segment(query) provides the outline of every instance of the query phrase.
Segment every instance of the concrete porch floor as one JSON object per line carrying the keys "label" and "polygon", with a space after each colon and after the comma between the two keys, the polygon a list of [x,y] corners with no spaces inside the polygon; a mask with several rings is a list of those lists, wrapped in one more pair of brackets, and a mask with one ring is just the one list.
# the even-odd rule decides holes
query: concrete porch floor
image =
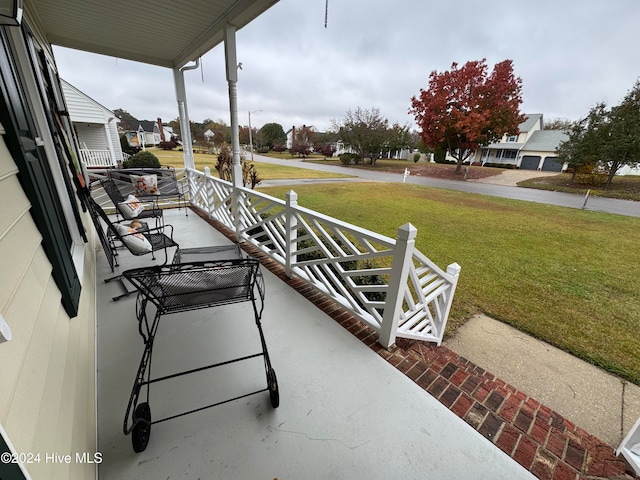
{"label": "concrete porch floor", "polygon": [[[205,478],[210,479],[297,479],[328,478],[361,479],[384,478],[530,479],[535,477],[423,389],[264,267],[266,295],[262,322],[272,364],[277,374],[280,392],[280,407],[273,410],[266,392],[152,426],[149,444],[145,452],[134,454],[130,437],[122,433],[124,414],[143,349],[135,315],[135,295],[115,302],[110,299],[120,291],[115,283],[104,284],[103,280],[112,275],[102,252],[97,252],[98,435],[103,461],[99,471],[101,479]],[[250,303],[222,307],[162,317],[153,353],[152,372],[155,377],[259,351],[259,340]],[[153,385],[150,404],[153,420],[267,386],[261,359],[215,369]],[[230,244],[228,239],[192,212],[186,217],[183,210],[165,211],[166,223],[174,225],[174,239],[183,247]],[[123,251],[118,271],[151,264],[150,256],[134,257]]]}

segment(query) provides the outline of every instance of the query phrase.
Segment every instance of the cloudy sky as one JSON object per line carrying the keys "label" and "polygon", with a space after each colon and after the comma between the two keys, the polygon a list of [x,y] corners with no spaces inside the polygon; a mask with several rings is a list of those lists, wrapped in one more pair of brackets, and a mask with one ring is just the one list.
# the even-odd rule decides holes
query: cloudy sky
{"label": "cloudy sky", "polygon": [[[640,76],[640,2],[636,0],[539,0],[532,2],[505,0],[459,0],[455,2],[428,0],[329,0],[328,25],[325,29],[325,0],[283,0],[237,34],[237,55],[244,68],[239,72],[238,105],[240,124],[248,124],[248,111],[252,111],[251,123],[255,128],[269,122],[279,122],[286,130],[293,125],[315,125],[320,131],[330,128],[332,119],[342,119],[348,109],[377,107],[390,122],[415,125],[408,112],[411,97],[427,88],[429,72],[449,70],[451,64],[486,58],[489,66],[506,59],[513,59],[515,74],[523,80],[523,113],[543,113],[546,118],[577,119],[585,115],[590,107],[601,101],[616,105]],[[122,107],[138,119],[176,119],[177,111],[172,72],[167,69],[55,47],[60,76],[111,110]],[[209,118],[230,124],[223,49],[221,44],[202,58],[202,68],[185,73],[190,118],[199,122]]]}

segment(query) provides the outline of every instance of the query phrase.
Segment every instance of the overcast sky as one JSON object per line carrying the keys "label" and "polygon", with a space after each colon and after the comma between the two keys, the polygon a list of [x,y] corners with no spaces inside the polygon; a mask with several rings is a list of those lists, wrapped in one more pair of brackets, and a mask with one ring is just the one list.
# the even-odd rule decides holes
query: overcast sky
{"label": "overcast sky", "polygon": [[[330,128],[332,119],[342,119],[348,109],[377,107],[390,122],[415,125],[408,112],[411,97],[428,87],[429,72],[449,70],[452,64],[485,58],[489,66],[506,59],[513,59],[515,74],[523,80],[523,113],[543,113],[546,118],[576,119],[585,116],[591,106],[603,100],[610,105],[619,103],[640,76],[640,0],[539,0],[532,2],[505,0],[459,0],[455,2],[427,0],[329,0],[328,24],[325,30],[325,0],[283,0],[237,33],[237,57],[243,65],[238,82],[239,124],[247,126],[249,110],[253,128],[269,122],[279,122],[285,130],[294,125],[313,125],[321,131]],[[168,69],[56,47],[55,52],[61,77],[109,109],[123,108],[139,119],[153,120],[160,116],[165,122],[178,116],[172,72]],[[202,68],[185,73],[190,118],[201,123],[206,117],[230,123],[222,44],[203,57]]]}

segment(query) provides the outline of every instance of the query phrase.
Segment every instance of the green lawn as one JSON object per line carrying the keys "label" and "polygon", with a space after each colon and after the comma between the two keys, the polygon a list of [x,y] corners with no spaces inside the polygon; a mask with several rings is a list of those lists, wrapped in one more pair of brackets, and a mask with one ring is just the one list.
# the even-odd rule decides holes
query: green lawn
{"label": "green lawn", "polygon": [[572,174],[565,173],[554,176],[527,180],[519,183],[518,185],[523,187],[564,192],[585,194],[589,191],[590,195],[629,200],[640,201],[640,176],[636,175],[614,176],[610,185],[605,191],[604,186],[606,175],[601,175],[579,176],[572,182]]}
{"label": "green lawn", "polygon": [[[409,221],[418,229],[417,248],[443,268],[456,261],[462,268],[448,328],[448,335],[475,313],[481,312],[505,322],[634,382],[640,384],[640,278],[637,271],[640,264],[640,219],[621,216],[462,193],[405,184],[356,183],[335,185],[301,185],[296,187],[300,205],[394,238],[398,227]],[[281,199],[291,187],[258,189]]]}
{"label": "green lawn", "polygon": [[[295,178],[304,179],[326,178],[351,177],[351,175],[331,173],[305,169],[262,163],[256,161],[255,164],[260,177],[264,180],[287,179]],[[179,168],[184,168],[183,152],[175,150],[169,151],[158,149],[147,149],[157,156],[162,165],[169,165]],[[200,154],[196,153],[194,156],[195,165],[196,169],[203,171],[204,167],[208,166],[211,170],[212,175],[217,176],[215,165],[217,161],[217,156],[210,154]]]}

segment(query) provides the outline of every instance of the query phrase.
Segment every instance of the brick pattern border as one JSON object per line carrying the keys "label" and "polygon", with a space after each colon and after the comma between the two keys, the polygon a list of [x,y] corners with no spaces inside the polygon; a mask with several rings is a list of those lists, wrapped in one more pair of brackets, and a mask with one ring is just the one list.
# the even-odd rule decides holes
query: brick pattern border
{"label": "brick pattern border", "polygon": [[[250,255],[260,260],[262,265],[332,318],[481,434],[538,478],[544,480],[623,480],[638,479],[628,467],[623,459],[616,457],[614,448],[574,424],[567,419],[446,347],[398,338],[394,347],[386,349],[377,343],[377,333],[340,305],[328,298],[299,278],[290,278],[285,275],[284,267],[253,245],[242,243],[242,248]],[[236,242],[234,233],[218,221],[209,219],[205,211],[190,207],[201,217],[232,241]]]}

